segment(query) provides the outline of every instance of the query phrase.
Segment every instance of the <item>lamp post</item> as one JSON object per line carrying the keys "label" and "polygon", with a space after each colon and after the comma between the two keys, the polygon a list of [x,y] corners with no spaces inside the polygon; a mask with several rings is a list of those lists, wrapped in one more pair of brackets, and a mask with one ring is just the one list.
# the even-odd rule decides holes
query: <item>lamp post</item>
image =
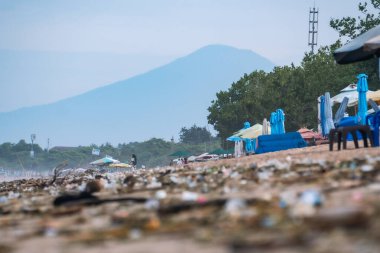
{"label": "lamp post", "polygon": [[36,140],[36,135],[35,134],[31,134],[31,150],[30,154],[31,158],[34,158],[34,152],[33,145],[35,138]]}

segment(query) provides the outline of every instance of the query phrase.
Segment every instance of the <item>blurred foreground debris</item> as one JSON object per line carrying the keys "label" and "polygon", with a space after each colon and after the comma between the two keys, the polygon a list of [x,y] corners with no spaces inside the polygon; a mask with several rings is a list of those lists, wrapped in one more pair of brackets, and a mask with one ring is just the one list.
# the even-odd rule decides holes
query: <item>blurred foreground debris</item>
{"label": "blurred foreground debris", "polygon": [[49,251],[58,248],[64,248],[66,252],[100,252],[98,247],[100,243],[114,251],[156,251],[159,244],[165,252],[178,252],[182,245],[188,245],[190,252],[194,250],[212,252],[340,252],[378,252],[380,245],[380,149],[348,150],[328,153],[327,147],[312,147],[298,150],[287,151],[214,162],[195,164],[184,167],[169,167],[100,174],[97,170],[63,171],[64,164],[58,166],[52,183],[50,178],[22,180],[0,183],[0,252],[36,252],[42,242]]}

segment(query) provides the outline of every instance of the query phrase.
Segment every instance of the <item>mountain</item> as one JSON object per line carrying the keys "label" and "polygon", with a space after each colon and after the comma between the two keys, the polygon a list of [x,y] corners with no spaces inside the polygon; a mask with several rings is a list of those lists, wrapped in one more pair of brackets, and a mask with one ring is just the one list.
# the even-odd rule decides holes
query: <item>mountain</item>
{"label": "mountain", "polygon": [[275,66],[269,60],[249,50],[242,50],[222,45],[211,45],[202,48],[186,56],[141,75],[98,88],[85,93],[50,104],[30,107],[0,114],[0,142],[16,142],[21,139],[29,140],[30,134],[36,134],[38,143],[45,143],[49,137],[52,145],[84,145],[93,143],[98,144],[109,142],[114,144],[133,141],[140,141],[155,137],[169,139],[173,136],[177,136],[182,126],[188,127],[194,124],[205,126],[207,122],[207,110],[218,91],[227,89],[230,85],[244,74],[259,69],[269,71]]}

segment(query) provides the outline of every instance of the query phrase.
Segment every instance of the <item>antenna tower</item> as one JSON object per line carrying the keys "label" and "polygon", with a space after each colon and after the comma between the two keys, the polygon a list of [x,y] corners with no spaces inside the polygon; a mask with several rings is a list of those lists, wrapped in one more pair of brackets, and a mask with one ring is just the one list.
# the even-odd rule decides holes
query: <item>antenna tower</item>
{"label": "antenna tower", "polygon": [[311,48],[312,53],[314,53],[314,47],[317,46],[318,40],[318,20],[319,10],[315,8],[315,6],[312,8],[310,8],[309,15],[309,28],[308,45],[312,47]]}

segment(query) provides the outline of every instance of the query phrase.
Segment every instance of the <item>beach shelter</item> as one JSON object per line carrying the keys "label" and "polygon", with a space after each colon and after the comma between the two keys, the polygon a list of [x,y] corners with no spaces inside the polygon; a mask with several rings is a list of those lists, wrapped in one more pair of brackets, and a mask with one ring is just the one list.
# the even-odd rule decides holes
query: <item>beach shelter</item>
{"label": "beach shelter", "polygon": [[131,168],[132,166],[128,164],[124,163],[113,163],[109,165],[109,167],[114,168]]}
{"label": "beach shelter", "polygon": [[117,160],[112,158],[113,157],[107,156],[106,157],[96,160],[90,163],[90,165],[99,166],[103,166],[108,165],[114,163],[119,163],[121,162]]}
{"label": "beach shelter", "polygon": [[341,104],[345,96],[346,97],[348,98],[348,103],[353,103],[357,102],[358,98],[357,85],[355,84],[349,84],[349,85],[340,91],[340,93],[331,98],[331,101],[332,105],[339,104]]}
{"label": "beach shelter", "polygon": [[284,134],[285,132],[285,124],[284,126],[285,119],[285,115],[282,109],[278,109],[276,110],[277,120],[277,128],[278,134]]}
{"label": "beach shelter", "polygon": [[183,151],[177,151],[169,155],[169,156],[176,157],[187,157],[191,156],[191,153],[185,150],[181,150]]}
{"label": "beach shelter", "polygon": [[[379,104],[380,102],[380,90],[376,90],[378,91],[367,91],[366,95],[367,103],[369,99],[371,99]],[[349,102],[348,106],[354,106],[358,105],[358,101],[356,101],[350,104]]]}
{"label": "beach shelter", "polygon": [[343,46],[334,52],[334,57],[337,63],[342,64],[346,64],[361,61],[367,60],[371,58],[380,56],[380,25],[379,25],[360,35]]}
{"label": "beach shelter", "polygon": [[[240,137],[241,132],[245,130],[246,129],[250,128],[250,124],[247,120],[243,125],[243,128],[236,132],[231,136],[226,139],[227,141],[231,141],[235,142],[234,151],[234,156],[237,157],[241,157],[244,153],[244,147],[243,143],[244,139]],[[250,148],[250,143],[248,143],[248,148]]]}
{"label": "beach shelter", "polygon": [[328,93],[327,91],[324,96],[324,127],[324,135],[325,135],[329,134],[330,130],[335,128],[333,121],[332,110],[330,95],[329,91]]}
{"label": "beach shelter", "polygon": [[326,118],[325,117],[325,98],[323,94],[321,97],[320,95],[320,120],[321,132],[323,136],[324,136],[328,135],[326,134],[325,125]]}
{"label": "beach shelter", "polygon": [[321,119],[321,97],[320,95],[317,99],[317,103],[318,119],[318,133],[322,134]]}
{"label": "beach shelter", "polygon": [[243,140],[241,139],[243,138],[239,137],[239,134],[246,129],[250,128],[251,125],[250,124],[248,121],[244,122],[243,127],[243,128],[236,132],[231,136],[226,139],[227,141],[231,141],[235,142]]}
{"label": "beach shelter", "polygon": [[217,148],[219,149],[216,149],[208,153],[211,154],[220,155],[232,153],[230,150],[225,150],[221,148]]}
{"label": "beach shelter", "polygon": [[239,135],[242,139],[252,139],[256,138],[261,135],[262,135],[263,130],[263,126],[260,124],[256,124],[251,127],[242,131]]}
{"label": "beach shelter", "polygon": [[359,94],[358,105],[358,123],[362,125],[365,125],[366,123],[366,113],[368,109],[367,106],[367,102],[366,93],[368,90],[367,75],[363,74],[359,74],[357,77],[358,79],[357,90]]}

